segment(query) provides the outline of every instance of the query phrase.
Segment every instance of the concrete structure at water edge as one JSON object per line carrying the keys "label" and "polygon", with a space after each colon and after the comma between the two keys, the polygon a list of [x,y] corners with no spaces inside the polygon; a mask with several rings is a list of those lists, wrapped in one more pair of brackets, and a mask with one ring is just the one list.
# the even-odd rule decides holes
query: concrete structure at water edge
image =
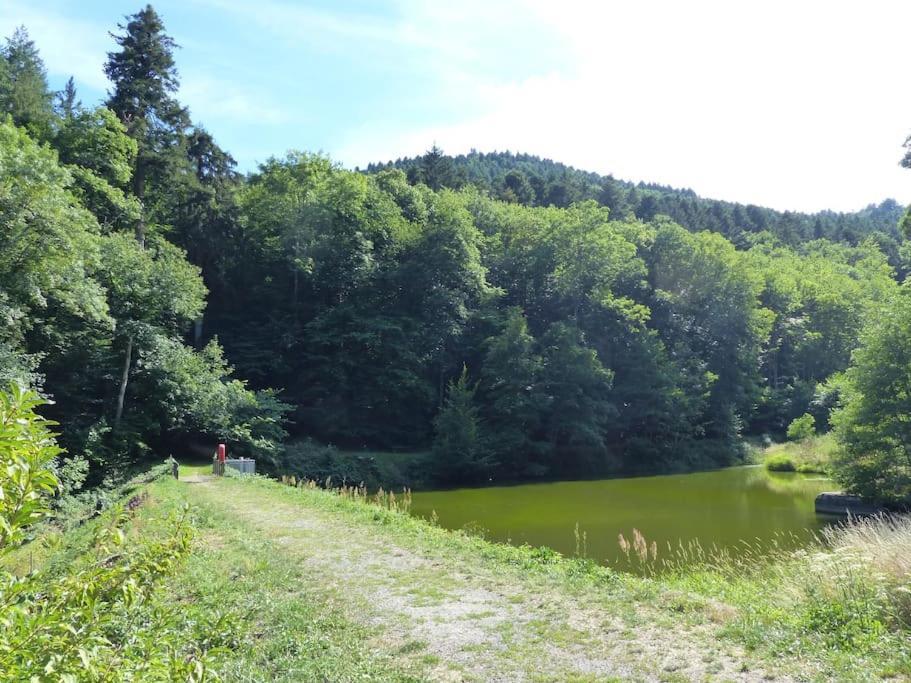
{"label": "concrete structure at water edge", "polygon": [[216,452],[213,457],[213,474],[217,476],[223,476],[225,472],[225,468],[229,467],[243,474],[255,474],[256,468],[254,459],[246,458],[237,458],[229,459],[226,457],[227,449],[225,443],[219,443]]}
{"label": "concrete structure at water edge", "polygon": [[254,459],[246,458],[240,458],[238,459],[226,459],[224,462],[225,466],[232,468],[243,474],[255,474],[256,468],[256,462]]}
{"label": "concrete structure at water edge", "polygon": [[817,514],[844,516],[869,516],[888,512],[885,508],[865,502],[859,497],[838,492],[825,492],[818,495],[815,500],[815,510]]}

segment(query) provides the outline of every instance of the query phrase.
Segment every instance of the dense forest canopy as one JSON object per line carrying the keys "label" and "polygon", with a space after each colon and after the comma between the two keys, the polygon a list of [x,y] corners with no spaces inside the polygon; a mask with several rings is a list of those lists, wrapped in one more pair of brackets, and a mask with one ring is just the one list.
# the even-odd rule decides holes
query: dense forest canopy
{"label": "dense forest canopy", "polygon": [[783,435],[790,421],[809,412],[824,427],[846,384],[832,379],[847,369],[868,325],[901,300],[908,257],[897,204],[891,199],[853,214],[798,214],[699,198],[694,192],[614,180],[525,155],[476,153],[450,158],[435,146],[422,158],[369,167],[368,173],[347,170],[323,156],[297,152],[271,158],[247,176],[179,101],[175,48],[155,10],[145,7],[119,27],[104,69],[112,84],[106,103],[82,105],[71,80],[62,93],[50,92],[39,52],[22,28],[8,38],[0,60],[0,345],[0,379],[34,386],[56,402],[45,411],[59,423],[68,458],[87,461],[95,480],[193,441],[211,445],[216,438],[278,470],[309,474],[312,453],[328,443],[347,449],[427,450],[436,481],[448,483],[683,469],[736,462],[743,435]]}
{"label": "dense forest canopy", "polygon": [[451,157],[435,146],[422,157],[399,159],[393,162],[370,164],[366,170],[370,173],[389,168],[397,168],[406,172],[411,183],[422,182],[435,189],[442,187],[458,188],[469,184],[484,189],[494,197],[504,201],[534,206],[552,206],[565,207],[581,201],[594,200],[611,210],[612,221],[634,217],[648,222],[660,213],[692,231],[707,230],[722,233],[739,247],[749,246],[753,234],[768,231],[787,244],[795,245],[808,240],[823,238],[855,245],[872,236],[897,267],[900,263],[898,249],[902,240],[898,225],[905,209],[891,198],[852,213],[820,212],[813,214],[775,210],[758,206],[703,198],[690,189],[680,189],[644,182],[634,183],[576,169],[561,163],[531,155],[506,152],[485,153],[476,151]]}

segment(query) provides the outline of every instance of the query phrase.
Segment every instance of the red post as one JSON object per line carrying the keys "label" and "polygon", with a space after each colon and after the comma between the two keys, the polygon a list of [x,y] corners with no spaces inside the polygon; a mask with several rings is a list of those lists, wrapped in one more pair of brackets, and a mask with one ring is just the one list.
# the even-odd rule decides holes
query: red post
{"label": "red post", "polygon": [[217,453],[218,461],[224,464],[226,457],[226,445],[222,443],[218,444]]}

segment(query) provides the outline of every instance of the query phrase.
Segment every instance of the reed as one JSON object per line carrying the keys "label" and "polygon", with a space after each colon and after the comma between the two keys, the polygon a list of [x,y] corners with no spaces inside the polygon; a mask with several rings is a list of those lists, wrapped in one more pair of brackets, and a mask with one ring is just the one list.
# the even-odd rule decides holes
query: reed
{"label": "reed", "polygon": [[575,557],[585,559],[587,558],[587,532],[583,531],[580,531],[580,527],[578,522],[576,522],[574,530],[575,550]]}
{"label": "reed", "polygon": [[634,527],[630,541],[621,532],[618,536],[618,544],[627,561],[631,566],[636,565],[645,573],[652,574],[656,571],[658,554],[657,543],[653,541],[649,544],[644,535]]}

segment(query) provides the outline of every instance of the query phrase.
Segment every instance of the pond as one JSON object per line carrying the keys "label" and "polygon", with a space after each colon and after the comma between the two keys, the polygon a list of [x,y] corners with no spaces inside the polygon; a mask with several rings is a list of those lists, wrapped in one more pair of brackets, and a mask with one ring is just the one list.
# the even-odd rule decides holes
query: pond
{"label": "pond", "polygon": [[[737,556],[778,545],[789,549],[811,541],[813,534],[831,520],[814,513],[815,495],[833,489],[833,483],[819,475],[768,472],[762,466],[746,466],[696,473],[586,481],[574,481],[413,493],[412,513],[428,518],[435,513],[441,526],[452,529],[466,528],[483,532],[488,540],[550,547],[566,555],[580,554],[619,568],[637,570],[639,563],[628,561],[619,546],[618,533],[631,540],[634,528],[639,530],[649,544],[656,542],[659,562],[673,556],[685,562],[687,557],[668,549],[697,542],[706,552],[714,546]],[[576,539],[576,525],[585,542]],[[754,548],[751,552],[745,547],[744,540]]]}

